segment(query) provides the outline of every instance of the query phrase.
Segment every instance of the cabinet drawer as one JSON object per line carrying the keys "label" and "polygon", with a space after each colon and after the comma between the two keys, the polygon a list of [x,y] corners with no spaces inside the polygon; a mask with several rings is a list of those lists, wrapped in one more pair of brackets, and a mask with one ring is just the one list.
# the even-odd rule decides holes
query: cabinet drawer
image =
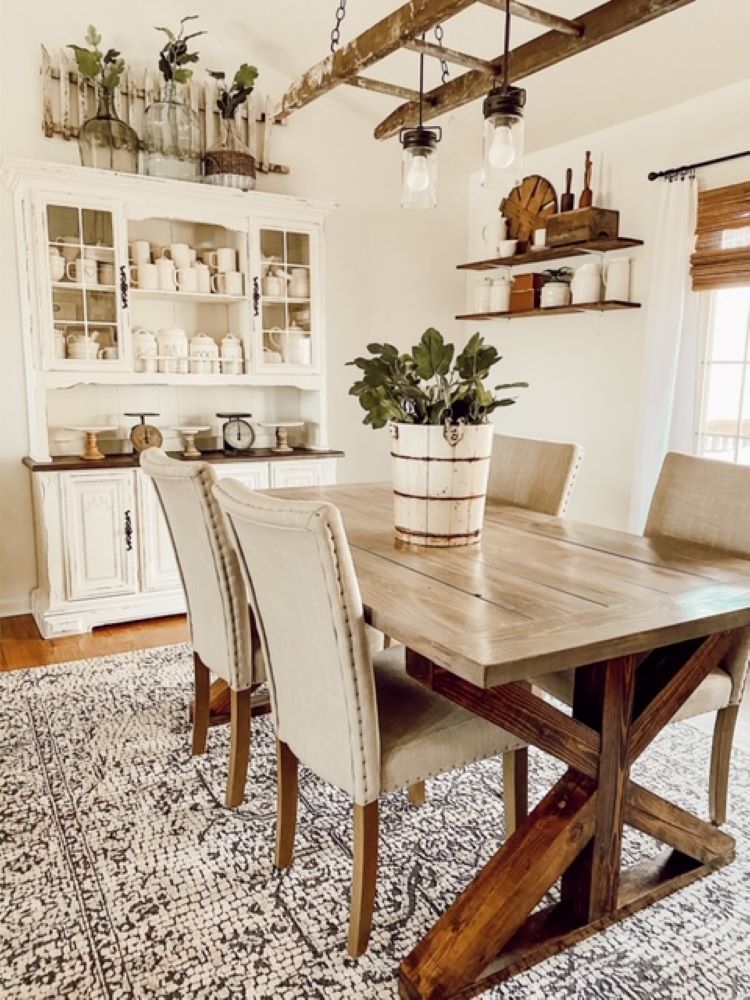
{"label": "cabinet drawer", "polygon": [[295,460],[293,461],[276,461],[271,464],[271,488],[298,487],[323,485],[333,480],[327,477],[332,468],[332,462],[322,460]]}
{"label": "cabinet drawer", "polygon": [[265,462],[244,462],[246,463],[227,464],[221,463],[213,466],[218,478],[231,478],[236,479],[251,489],[256,490],[266,489],[270,486],[269,463]]}

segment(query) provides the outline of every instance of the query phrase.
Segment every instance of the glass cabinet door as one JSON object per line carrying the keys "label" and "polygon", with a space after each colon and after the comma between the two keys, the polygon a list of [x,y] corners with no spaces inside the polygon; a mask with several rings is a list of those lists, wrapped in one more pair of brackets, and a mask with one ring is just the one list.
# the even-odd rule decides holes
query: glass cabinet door
{"label": "glass cabinet door", "polygon": [[260,296],[261,356],[255,361],[258,367],[278,370],[280,366],[292,366],[298,369],[312,371],[317,364],[316,315],[318,305],[316,298],[314,231],[261,228],[260,233]]}
{"label": "glass cabinet door", "polygon": [[48,202],[44,207],[46,281],[49,291],[42,290],[43,298],[48,298],[51,314],[48,330],[49,340],[46,351],[47,367],[55,369],[79,368],[108,370],[123,360],[124,352],[122,312],[127,303],[127,284],[120,260],[116,212],[112,209]]}

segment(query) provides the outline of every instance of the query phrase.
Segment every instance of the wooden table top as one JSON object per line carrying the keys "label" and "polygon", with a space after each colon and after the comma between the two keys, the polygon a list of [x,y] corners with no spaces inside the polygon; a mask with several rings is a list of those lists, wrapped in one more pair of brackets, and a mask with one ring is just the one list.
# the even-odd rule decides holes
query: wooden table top
{"label": "wooden table top", "polygon": [[750,624],[750,562],[698,546],[671,540],[656,540],[556,518],[488,501],[480,545],[458,548],[420,548],[395,542],[390,484],[359,484],[348,486],[271,490],[272,495],[294,499],[325,500],[338,506],[343,517],[369,621],[382,631],[481,688],[494,686]]}

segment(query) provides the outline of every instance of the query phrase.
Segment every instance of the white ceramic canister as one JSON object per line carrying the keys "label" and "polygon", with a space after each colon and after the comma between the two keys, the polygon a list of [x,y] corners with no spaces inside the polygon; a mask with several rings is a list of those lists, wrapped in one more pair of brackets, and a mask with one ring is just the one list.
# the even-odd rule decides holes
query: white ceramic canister
{"label": "white ceramic canister", "polygon": [[606,261],[604,269],[605,299],[609,301],[630,301],[630,291],[631,257],[616,257]]}
{"label": "white ceramic canister", "polygon": [[220,347],[221,351],[221,369],[224,374],[233,375],[241,374],[243,369],[243,349],[241,341],[230,332],[222,339]]}
{"label": "white ceramic canister", "polygon": [[479,284],[475,286],[474,293],[474,307],[476,313],[486,313],[490,311],[491,282],[491,278],[485,277]]}
{"label": "white ceramic canister", "polygon": [[187,370],[188,341],[185,329],[173,327],[160,329],[157,334],[159,361],[159,371],[163,373],[169,373],[173,374]]}
{"label": "white ceramic canister", "polygon": [[156,372],[156,358],[158,351],[157,337],[150,331],[143,328],[137,328],[132,331],[133,345],[133,354],[135,362],[135,370],[139,372]]}
{"label": "white ceramic canister", "polygon": [[218,362],[219,354],[219,348],[213,338],[203,333],[198,333],[190,339],[189,348],[189,371],[193,374],[211,374],[214,370],[214,361]]}
{"label": "white ceramic canister", "polygon": [[570,305],[571,299],[571,293],[570,286],[565,282],[551,282],[547,281],[541,289],[540,304],[542,308],[550,308],[566,306]]}
{"label": "white ceramic canister", "polygon": [[572,304],[593,303],[601,300],[601,265],[598,260],[593,260],[578,266],[575,270],[571,283]]}
{"label": "white ceramic canister", "polygon": [[510,303],[511,287],[513,279],[509,274],[504,276],[498,276],[492,279],[490,290],[490,312],[506,312],[510,311]]}

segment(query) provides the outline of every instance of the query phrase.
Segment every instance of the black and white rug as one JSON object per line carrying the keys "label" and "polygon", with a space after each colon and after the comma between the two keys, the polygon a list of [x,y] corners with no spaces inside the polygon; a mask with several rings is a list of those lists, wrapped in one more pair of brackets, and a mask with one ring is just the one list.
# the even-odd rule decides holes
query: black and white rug
{"label": "black and white rug", "polygon": [[[427,806],[415,810],[401,793],[383,799],[378,895],[370,948],[360,961],[349,960],[345,951],[351,866],[351,813],[347,797],[303,771],[295,865],[284,875],[273,870],[275,759],[270,718],[256,721],[246,804],[233,812],[222,807],[229,739],[226,728],[211,731],[207,756],[190,758],[186,705],[191,694],[192,672],[188,647],[176,646],[0,675],[0,711],[3,841],[0,856],[4,884],[1,963],[4,1000],[167,998],[201,1000],[343,1000],[396,997],[396,965],[496,848],[502,829],[501,766],[494,760],[430,782]],[[748,1000],[750,986],[750,754],[735,751],[728,831],[738,839],[736,863],[485,995],[516,1000]],[[668,729],[637,765],[638,781],[704,815],[710,738],[686,723]],[[561,770],[546,756],[532,752],[532,797],[538,798]],[[626,849],[631,858],[657,849],[648,839],[631,836]]]}

